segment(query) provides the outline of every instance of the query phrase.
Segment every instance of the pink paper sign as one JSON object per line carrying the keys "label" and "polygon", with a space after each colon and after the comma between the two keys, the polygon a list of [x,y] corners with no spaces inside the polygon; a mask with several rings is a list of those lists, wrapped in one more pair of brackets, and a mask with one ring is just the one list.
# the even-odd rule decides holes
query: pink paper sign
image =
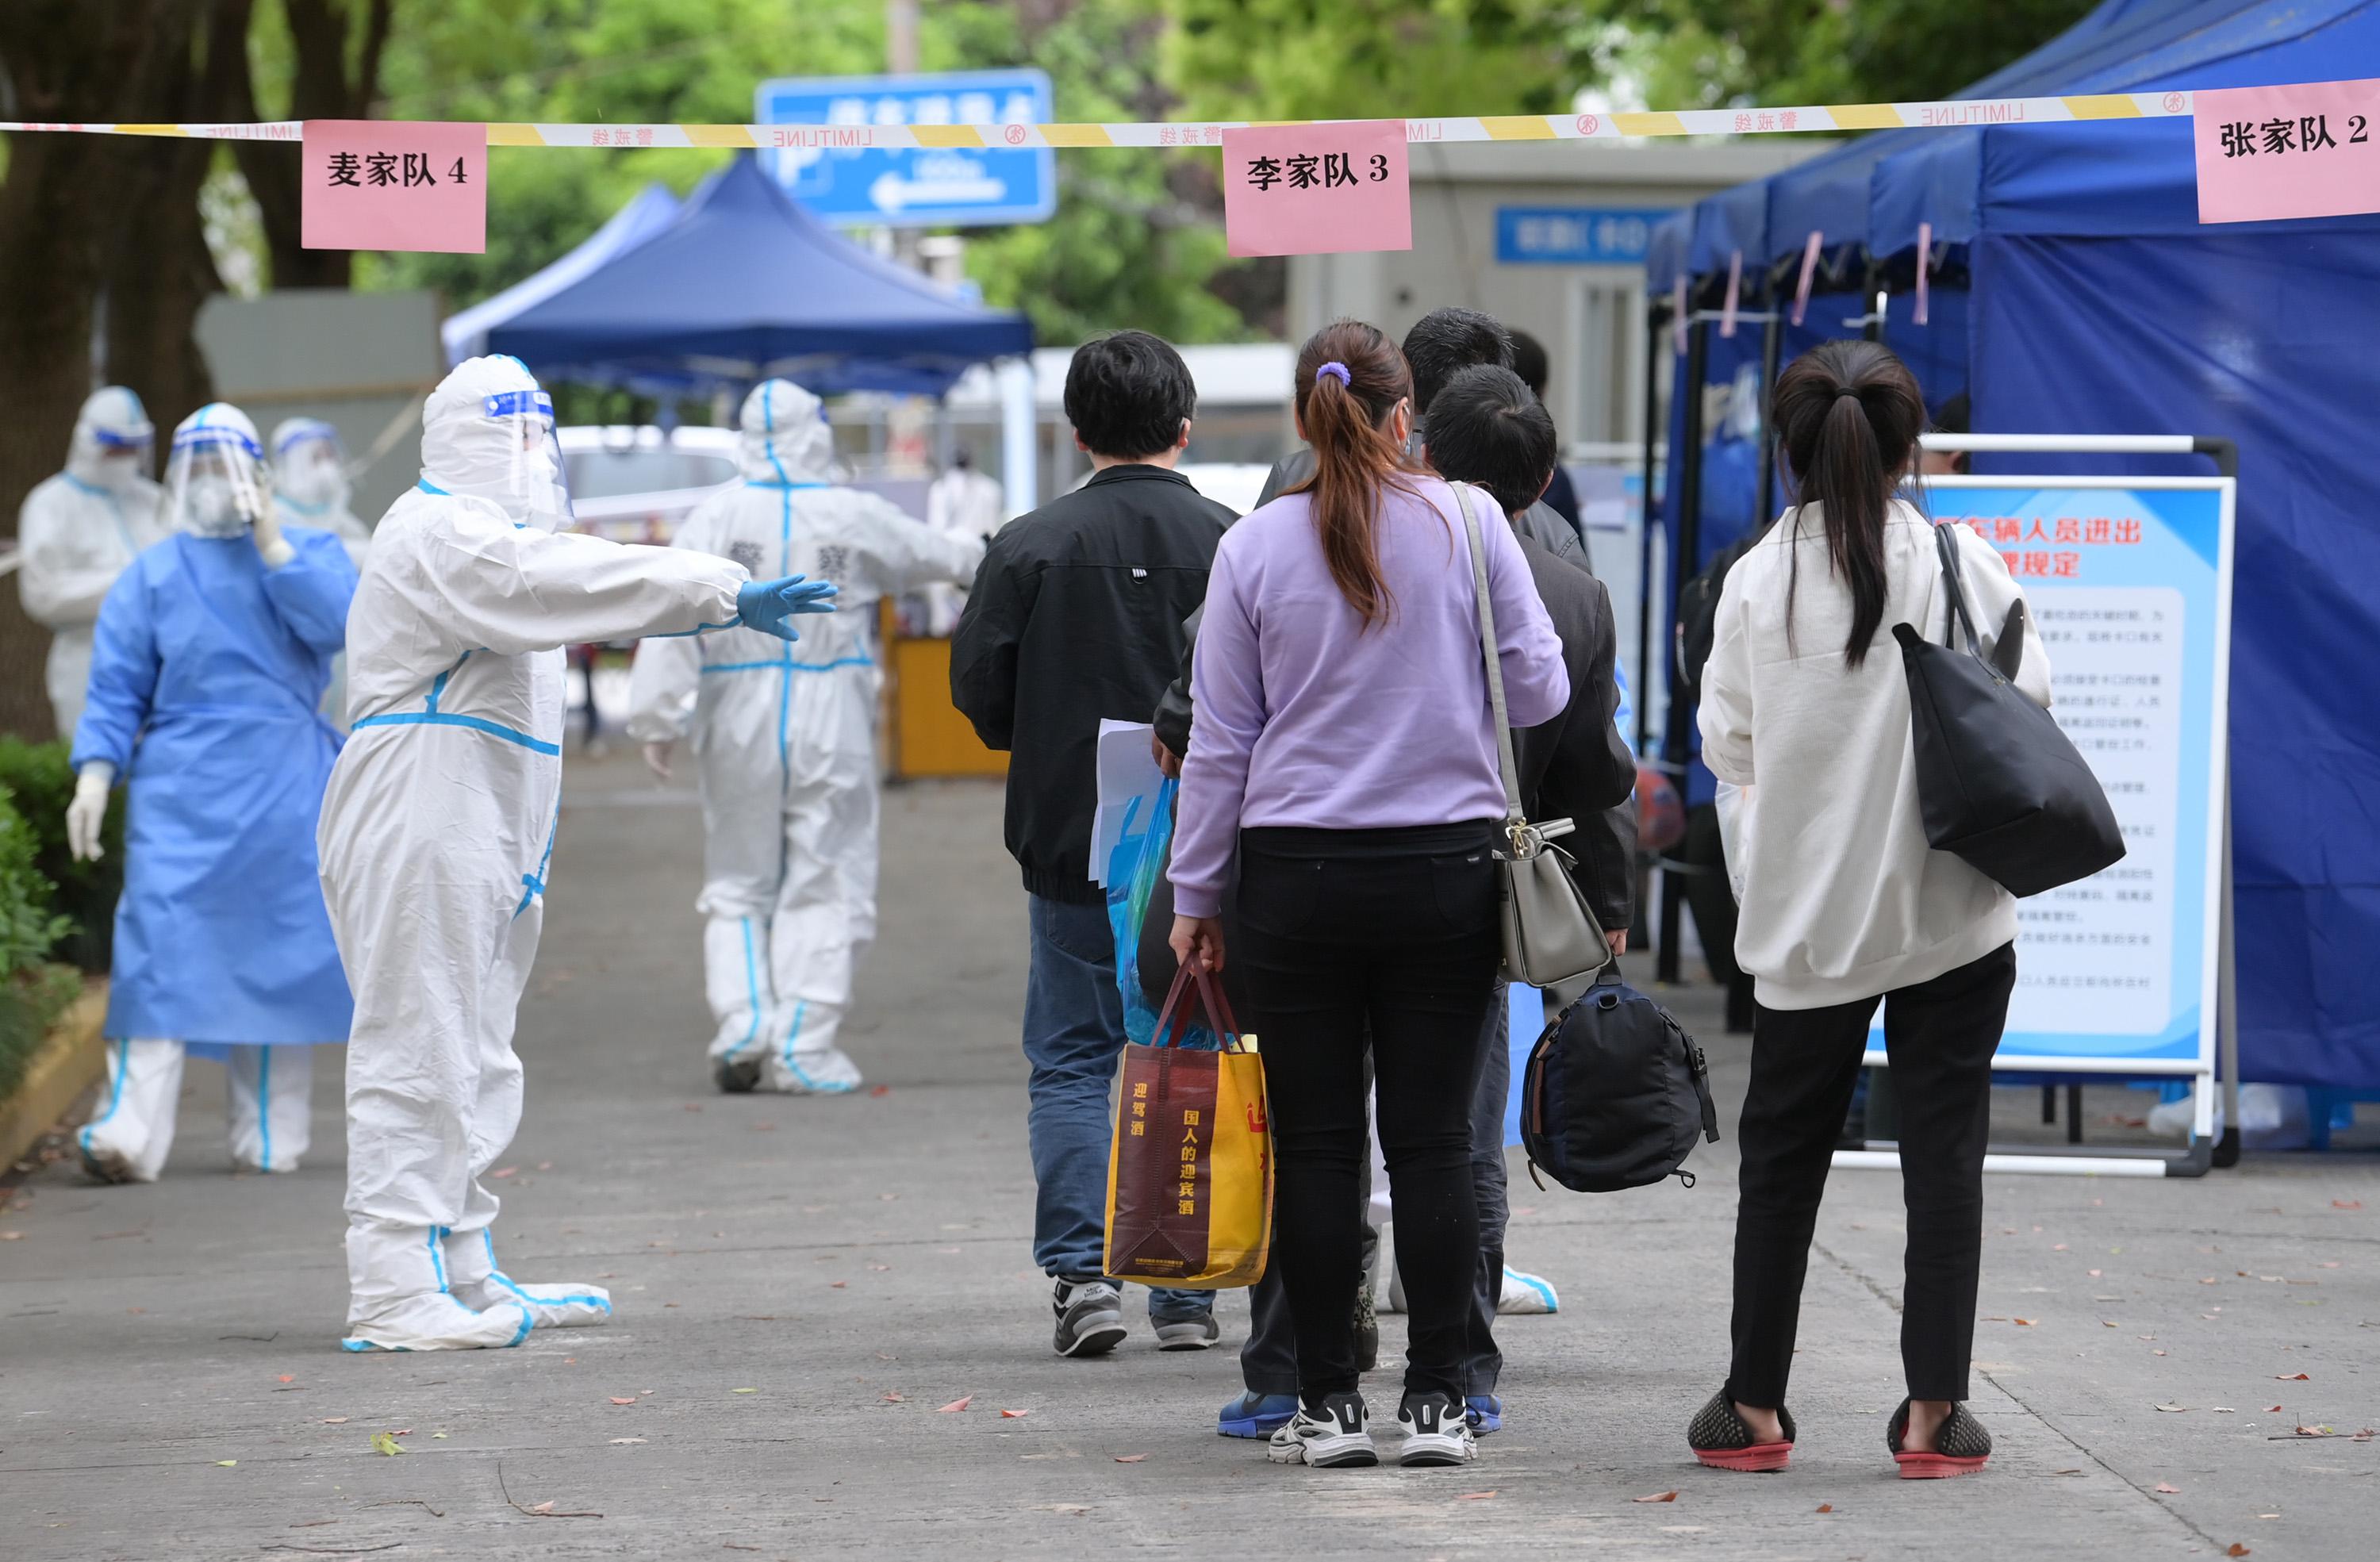
{"label": "pink paper sign", "polygon": [[1411,249],[1411,204],[1405,126],[1399,119],[1223,129],[1224,192],[1228,251],[1237,257]]}
{"label": "pink paper sign", "polygon": [[482,253],[486,248],[486,126],[477,123],[310,120],[304,123],[301,172],[301,244],[310,248]]}
{"label": "pink paper sign", "polygon": [[2332,216],[2380,212],[2380,80],[2365,80],[2201,91],[2194,93],[2194,130],[2200,223],[2208,224]]}

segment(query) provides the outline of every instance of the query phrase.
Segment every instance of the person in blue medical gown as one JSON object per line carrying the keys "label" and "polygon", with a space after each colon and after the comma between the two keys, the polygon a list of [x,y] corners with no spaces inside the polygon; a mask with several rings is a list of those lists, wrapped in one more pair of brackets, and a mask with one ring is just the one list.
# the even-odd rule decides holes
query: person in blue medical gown
{"label": "person in blue medical gown", "polygon": [[319,884],[315,831],[339,740],[318,712],[358,580],[344,546],[331,532],[277,524],[254,424],[237,409],[218,402],[200,408],[176,430],[168,460],[167,537],[135,558],[107,594],[97,619],[88,695],[72,745],[79,783],[66,820],[76,855],[95,858],[110,790],[120,780],[128,787],[125,873],[106,1025],[108,1074],[96,1117],[77,1134],[85,1167],[103,1181],[154,1181],[171,1146],[185,1055],[223,1058],[229,1069],[231,1157],[249,1171],[294,1171],[309,1143],[311,1047],[346,1042],[353,1011]]}

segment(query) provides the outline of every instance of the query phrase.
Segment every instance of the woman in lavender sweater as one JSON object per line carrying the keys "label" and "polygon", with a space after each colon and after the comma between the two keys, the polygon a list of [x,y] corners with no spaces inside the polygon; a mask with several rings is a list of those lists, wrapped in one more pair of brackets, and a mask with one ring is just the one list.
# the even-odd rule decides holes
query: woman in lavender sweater
{"label": "woman in lavender sweater", "polygon": [[1561,713],[1570,693],[1560,645],[1516,542],[1489,498],[1419,473],[1404,457],[1413,418],[1410,370],[1396,347],[1372,325],[1341,321],[1308,340],[1296,367],[1297,429],[1318,458],[1314,476],[1227,532],[1214,563],[1194,666],[1195,729],[1184,771],[1172,878],[1176,890],[1175,951],[1219,971],[1227,958],[1218,914],[1237,855],[1239,961],[1265,1054],[1278,1165],[1274,1246],[1294,1322],[1302,1409],[1272,1439],[1272,1459],[1319,1466],[1377,1463],[1359,1390],[1350,1300],[1359,1285],[1358,1175],[1366,1149],[1363,1056],[1369,1046],[1411,1323],[1401,1462],[1456,1464],[1473,1457],[1460,1380],[1478,1236],[1471,1174],[1469,1106],[1500,950],[1495,843],[1504,810],[1462,506],[1480,521],[1511,721],[1529,727]]}

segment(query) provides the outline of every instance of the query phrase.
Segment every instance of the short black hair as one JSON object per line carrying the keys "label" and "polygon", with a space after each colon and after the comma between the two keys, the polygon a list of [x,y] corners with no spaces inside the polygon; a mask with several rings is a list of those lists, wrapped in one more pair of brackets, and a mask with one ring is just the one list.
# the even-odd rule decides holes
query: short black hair
{"label": "short black hair", "polygon": [[1513,362],[1512,336],[1500,321],[1480,310],[1445,307],[1425,316],[1408,333],[1402,346],[1413,374],[1416,411],[1426,410],[1452,376],[1462,369],[1485,364],[1511,369]]}
{"label": "short black hair", "polygon": [[1514,350],[1512,369],[1533,393],[1542,400],[1549,379],[1549,359],[1546,348],[1538,339],[1524,331],[1512,331]]}
{"label": "short black hair", "polygon": [[1093,454],[1131,461],[1170,451],[1179,442],[1183,423],[1196,415],[1196,386],[1184,361],[1170,344],[1146,332],[1125,330],[1086,343],[1075,352],[1066,376],[1063,408],[1078,438]]}
{"label": "short black hair", "polygon": [[1969,394],[1962,390],[1944,403],[1932,420],[1932,431],[1948,434],[1965,434],[1971,431],[1971,402]]}
{"label": "short black hair", "polygon": [[1427,430],[1427,456],[1432,467],[1445,479],[1471,483],[1486,489],[1510,516],[1525,510],[1540,497],[1557,462],[1557,435],[1550,415],[1528,385],[1512,369],[1482,364],[1457,371],[1429,406]]}

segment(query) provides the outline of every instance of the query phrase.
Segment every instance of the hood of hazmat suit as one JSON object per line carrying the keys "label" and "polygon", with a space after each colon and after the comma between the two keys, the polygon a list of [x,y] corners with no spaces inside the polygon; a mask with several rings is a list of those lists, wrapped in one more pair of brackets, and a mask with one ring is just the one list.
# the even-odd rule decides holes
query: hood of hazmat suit
{"label": "hood of hazmat suit", "polygon": [[212,402],[193,412],[175,430],[167,463],[167,528],[205,538],[235,538],[249,530],[267,503],[262,447],[252,421],[236,406]]}
{"label": "hood of hazmat suit", "polygon": [[317,418],[291,418],[275,426],[269,445],[276,511],[285,526],[318,527],[337,536],[359,572],[369,549],[370,532],[353,512],[349,465],[342,439],[334,425]]}
{"label": "hood of hazmat suit", "polygon": [[71,740],[81,710],[91,660],[92,628],[108,588],[139,552],[163,538],[163,489],[147,475],[154,429],[137,394],[123,386],[107,386],[91,394],[78,414],[64,470],[33,488],[20,511],[18,589],[26,614],[53,632],[44,679],[61,737]]}
{"label": "hood of hazmat suit", "polygon": [[458,366],[426,401],[420,481],[393,505],[373,533],[372,561],[347,622],[351,733],[324,798],[321,841],[323,888],[357,999],[348,1070],[349,1349],[455,1349],[515,1343],[532,1324],[601,1323],[611,1302],[596,1286],[523,1286],[496,1269],[488,1230],[499,1208],[485,1175],[510,1141],[521,1110],[523,1073],[512,1046],[516,1014],[536,949],[558,823],[564,714],[564,647],[730,627],[747,571],[726,559],[690,551],[623,546],[554,527],[566,516],[546,397],[524,367],[510,357],[477,357]]}
{"label": "hood of hazmat suit", "polygon": [[771,380],[755,388],[742,406],[743,483],[708,498],[680,527],[672,550],[733,558],[759,577],[802,574],[836,584],[838,611],[809,621],[798,646],[742,629],[693,640],[646,641],[632,674],[630,733],[645,742],[691,735],[699,765],[706,827],[706,882],[701,895],[707,988],[716,1027],[710,1049],[715,1075],[726,1088],[832,1093],[853,1089],[860,1073],[837,1045],[856,962],[873,937],[878,851],[875,726],[880,687],[875,631],[879,599],[932,583],[970,581],[984,551],[981,539],[947,537],[873,493],[827,483],[832,440],[819,399],[789,381]]}

